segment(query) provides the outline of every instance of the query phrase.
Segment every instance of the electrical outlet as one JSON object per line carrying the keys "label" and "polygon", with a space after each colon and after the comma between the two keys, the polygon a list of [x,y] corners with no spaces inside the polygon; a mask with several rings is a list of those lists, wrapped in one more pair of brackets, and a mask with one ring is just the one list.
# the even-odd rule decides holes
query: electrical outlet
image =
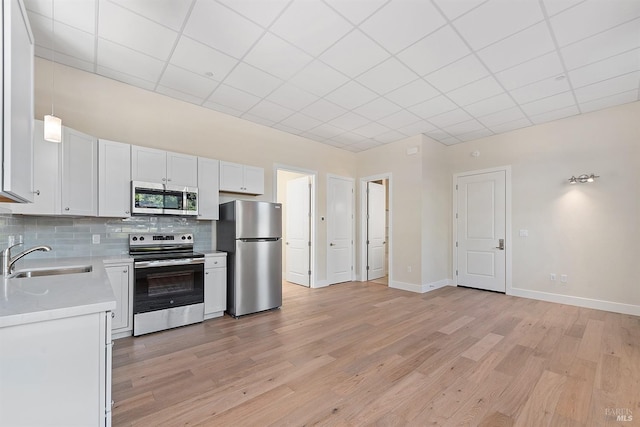
{"label": "electrical outlet", "polygon": [[15,243],[15,236],[11,235],[9,235],[7,240],[8,244],[9,247],[14,245]]}
{"label": "electrical outlet", "polygon": [[550,279],[551,281],[555,281],[556,279],[556,274],[554,273],[550,273]]}
{"label": "electrical outlet", "polygon": [[560,282],[563,283],[567,283],[568,281],[568,276],[565,274],[564,274],[560,276]]}
{"label": "electrical outlet", "polygon": [[100,235],[98,234],[93,234],[92,237],[92,243],[95,244],[99,244],[100,242]]}
{"label": "electrical outlet", "polygon": [[407,272],[410,272],[408,273],[412,272],[412,267],[410,266],[407,267]]}

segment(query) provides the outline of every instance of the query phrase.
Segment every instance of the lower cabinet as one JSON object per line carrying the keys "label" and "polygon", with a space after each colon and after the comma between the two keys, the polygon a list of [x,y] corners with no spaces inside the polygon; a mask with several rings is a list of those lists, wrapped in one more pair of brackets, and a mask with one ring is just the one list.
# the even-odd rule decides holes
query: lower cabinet
{"label": "lower cabinet", "polygon": [[127,263],[117,263],[111,264],[105,261],[105,269],[113,290],[116,300],[116,308],[112,313],[112,330],[113,338],[120,338],[132,335],[133,323],[132,325],[133,317],[132,309],[133,297],[133,266],[131,262]]}
{"label": "lower cabinet", "polygon": [[217,317],[223,316],[227,303],[227,282],[226,253],[205,254],[204,305],[204,316],[205,320]]}
{"label": "lower cabinet", "polygon": [[0,341],[2,349],[0,353],[0,426],[111,426],[111,373],[112,367],[111,312],[98,312],[81,315],[0,328]]}

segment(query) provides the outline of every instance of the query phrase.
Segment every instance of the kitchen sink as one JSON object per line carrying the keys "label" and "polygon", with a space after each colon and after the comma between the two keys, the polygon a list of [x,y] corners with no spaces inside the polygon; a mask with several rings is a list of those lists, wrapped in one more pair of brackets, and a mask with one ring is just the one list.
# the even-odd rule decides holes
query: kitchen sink
{"label": "kitchen sink", "polygon": [[52,268],[42,268],[27,270],[23,270],[15,272],[8,277],[12,278],[27,278],[45,276],[61,275],[72,274],[84,273],[92,271],[92,265],[86,265],[84,266],[75,266]]}

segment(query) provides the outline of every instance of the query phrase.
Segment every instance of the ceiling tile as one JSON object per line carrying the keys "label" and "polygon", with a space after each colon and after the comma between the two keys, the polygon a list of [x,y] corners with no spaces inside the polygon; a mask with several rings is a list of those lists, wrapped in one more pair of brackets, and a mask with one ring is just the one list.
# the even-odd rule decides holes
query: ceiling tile
{"label": "ceiling tile", "polygon": [[371,15],[384,4],[388,0],[326,0],[327,3],[354,24],[358,24]]}
{"label": "ceiling tile", "polygon": [[446,138],[442,138],[438,141],[445,145],[453,145],[458,143],[461,142],[458,138],[452,137],[448,137]]}
{"label": "ceiling tile", "polygon": [[425,134],[431,138],[437,140],[435,141],[440,141],[445,140],[451,138],[451,135],[450,135],[445,132],[441,130],[435,129],[437,130],[426,132]]}
{"label": "ceiling tile", "polygon": [[[98,65],[97,69],[97,73],[102,76],[115,80],[140,88],[152,91],[155,89],[156,83],[145,80],[122,72]],[[158,74],[161,72],[159,70]]]}
{"label": "ceiling tile", "polygon": [[154,91],[160,94],[189,103],[199,105],[204,101],[204,99],[178,90],[160,85],[158,85]]}
{"label": "ceiling tile", "polygon": [[555,95],[525,104],[520,106],[529,117],[561,109],[575,105],[575,101],[571,92],[566,92]]}
{"label": "ceiling tile", "polygon": [[[95,7],[96,1],[76,0],[68,0],[66,1],[55,1],[54,6],[55,20],[78,29],[89,33],[95,36],[96,12]],[[40,2],[25,2],[27,9],[33,8],[33,10],[49,18],[51,17],[51,1],[44,1]]]}
{"label": "ceiling tile", "polygon": [[509,108],[515,106],[515,102],[513,100],[507,93],[503,93],[496,96],[491,97],[475,103],[465,106],[465,110],[473,116],[478,117],[504,110]]}
{"label": "ceiling tile", "polygon": [[360,25],[361,29],[392,53],[396,53],[430,33],[446,23],[440,12],[428,1],[392,0],[372,16]]}
{"label": "ceiling tile", "polygon": [[469,44],[477,50],[517,32],[544,19],[538,2],[529,0],[521,1],[490,0],[468,13],[455,20],[454,25]]}
{"label": "ceiling tile", "polygon": [[575,90],[576,98],[580,104],[593,100],[606,97],[620,93],[636,90],[640,87],[640,72],[634,72],[628,74],[589,85],[583,87]]}
{"label": "ceiling tile", "polygon": [[502,88],[492,76],[489,76],[482,79],[466,85],[450,92],[446,94],[452,101],[462,106],[474,103],[499,94],[504,92]]}
{"label": "ceiling tile", "polygon": [[347,112],[345,109],[335,104],[324,99],[321,99],[303,109],[301,112],[306,115],[321,121],[326,122],[331,120]]}
{"label": "ceiling tile", "polygon": [[389,57],[388,53],[378,45],[357,29],[347,35],[326,51],[321,55],[320,59],[331,66],[349,76],[354,77],[368,70],[377,64]]}
{"label": "ceiling tile", "polygon": [[400,107],[385,99],[380,97],[374,100],[355,109],[354,112],[371,120],[378,120],[382,118],[390,115],[400,110]]}
{"label": "ceiling tile", "polygon": [[295,0],[271,27],[271,31],[311,54],[317,56],[352,29],[351,24],[319,0]]}
{"label": "ceiling tile", "polygon": [[[249,113],[245,113],[240,117],[243,119],[266,126],[271,126],[275,124],[277,122],[267,119],[253,115]],[[206,102],[205,105],[206,107]]]}
{"label": "ceiling tile", "polygon": [[488,129],[482,129],[474,131],[465,134],[457,135],[457,138],[463,142],[470,141],[494,135],[494,134],[495,133]]}
{"label": "ceiling tile", "polygon": [[479,118],[478,120],[486,126],[492,128],[497,125],[521,119],[526,119],[525,115],[519,107],[513,107],[505,110],[499,111]]}
{"label": "ceiling tile", "polygon": [[263,97],[267,95],[282,83],[281,80],[256,68],[241,62],[227,77],[223,82],[234,87],[248,92],[260,97]]}
{"label": "ceiling tile", "polygon": [[297,87],[287,83],[285,83],[270,94],[267,99],[276,103],[294,110],[299,110],[319,99],[316,95],[311,94]]}
{"label": "ceiling tile", "polygon": [[263,100],[252,108],[248,113],[252,115],[256,116],[276,122],[278,122],[293,114],[295,112],[291,110],[266,100]]}
{"label": "ceiling tile", "polygon": [[111,41],[162,60],[167,60],[177,39],[178,33],[110,2],[102,1],[100,7],[98,33],[101,38]]}
{"label": "ceiling tile", "polygon": [[220,81],[225,78],[228,74],[239,61],[206,45],[182,35],[179,40],[177,45],[170,59],[170,63],[198,74],[204,76],[211,72],[213,78]]}
{"label": "ceiling tile", "polygon": [[514,130],[531,126],[532,122],[528,118],[518,119],[513,121],[500,124],[489,127],[493,132],[497,133],[501,133],[508,132]]}
{"label": "ceiling tile", "polygon": [[640,70],[640,48],[639,48],[577,69],[569,71],[569,76],[574,87],[576,88],[631,72]]}
{"label": "ceiling tile", "polygon": [[554,51],[555,47],[546,23],[541,22],[498,42],[491,45],[479,51],[478,54],[485,64],[491,71],[496,72],[503,70],[550,52]]}
{"label": "ceiling tile", "polygon": [[320,125],[309,130],[308,132],[322,138],[332,138],[341,134],[345,132],[344,130],[326,123]]}
{"label": "ceiling tile", "polygon": [[205,101],[202,106],[206,108],[220,112],[229,115],[237,117],[240,117],[242,114],[242,112],[234,109],[227,106],[222,105],[209,101]]}
{"label": "ceiling tile", "polygon": [[203,99],[207,98],[219,83],[218,81],[201,76],[172,65],[168,65],[163,74],[159,82],[160,85]]}
{"label": "ceiling tile", "polygon": [[550,77],[560,75],[564,73],[564,69],[556,52],[552,52],[496,74],[497,79],[502,83],[504,87],[508,90],[523,86]]}
{"label": "ceiling tile", "polygon": [[449,126],[470,120],[472,117],[462,109],[456,109],[430,118],[429,121],[435,125],[442,128],[443,127]]}
{"label": "ceiling tile", "polygon": [[336,141],[341,143],[344,144],[351,144],[362,141],[367,138],[364,136],[350,132],[347,132],[340,135],[331,138],[332,141]]}
{"label": "ceiling tile", "polygon": [[442,128],[443,130],[453,136],[458,137],[461,135],[485,129],[484,125],[478,121],[474,119],[466,121]]}
{"label": "ceiling tile", "polygon": [[356,152],[364,151],[370,149],[375,148],[382,145],[383,144],[379,142],[374,140],[366,140],[354,144],[346,148],[348,149],[352,149]]}
{"label": "ceiling tile", "polygon": [[408,136],[413,136],[422,133],[435,130],[435,126],[428,122],[423,120],[421,120],[416,122],[398,129],[399,131]]}
{"label": "ceiling tile", "polygon": [[[95,36],[91,34],[81,31],[76,28],[57,22],[55,26],[55,39],[56,55],[62,54],[85,61],[90,62],[94,62],[95,40]],[[43,16],[29,12],[29,18],[36,45],[46,48],[47,55],[45,57],[45,51],[41,51],[43,57],[50,60],[51,58],[52,37],[51,26],[52,21]]]}
{"label": "ceiling tile", "polygon": [[351,132],[362,135],[368,138],[372,138],[378,135],[388,132],[390,129],[376,122],[370,122],[370,123],[355,129]]}
{"label": "ceiling tile", "polygon": [[164,67],[164,62],[156,59],[103,39],[98,39],[97,64],[129,75],[150,82],[157,82]]}
{"label": "ceiling tile", "polygon": [[573,42],[577,41],[635,18],[640,17],[640,2],[633,0],[613,0],[605,1],[590,0],[581,3],[556,15],[550,19],[550,22],[559,45],[561,47]]}
{"label": "ceiling tile", "polygon": [[361,75],[356,80],[368,88],[380,94],[385,94],[418,78],[418,76],[401,63],[396,58],[391,58],[386,61]]}
{"label": "ceiling tile", "polygon": [[376,139],[375,140],[384,144],[393,142],[406,138],[406,135],[394,130],[391,130],[387,132],[382,134],[377,135],[374,139]]}
{"label": "ceiling tile", "polygon": [[347,77],[323,63],[317,60],[315,60],[306,67],[290,80],[291,83],[309,92],[319,96],[323,96],[350,80]]}
{"label": "ceiling tile", "polygon": [[290,126],[285,125],[281,123],[276,124],[272,126],[274,128],[290,134],[297,135],[298,135],[304,132],[300,130]]}
{"label": "ceiling tile", "polygon": [[572,69],[610,57],[638,47],[640,46],[640,17],[625,24],[567,46],[561,49],[563,59],[568,69]]}
{"label": "ceiling tile", "polygon": [[[138,0],[134,1],[128,0],[108,0],[130,10],[140,15],[176,31],[180,31],[191,6],[191,2],[186,1],[164,0]],[[92,3],[85,0],[81,0],[76,3]],[[105,1],[100,0],[100,8]],[[67,1],[59,3],[67,3]]]}
{"label": "ceiling tile", "polygon": [[399,59],[420,75],[424,75],[443,67],[469,54],[470,50],[464,42],[450,26],[445,26],[419,41],[401,52],[397,55]]}
{"label": "ceiling tile", "polygon": [[403,127],[416,122],[420,120],[416,115],[406,110],[400,110],[400,111],[378,120],[378,122],[390,128],[395,129]]}
{"label": "ceiling tile", "polygon": [[197,0],[184,29],[183,34],[221,51],[236,58],[241,58],[258,39],[263,32],[262,28],[218,3],[211,0]]}
{"label": "ceiling tile", "polygon": [[278,37],[270,33],[266,33],[253,47],[242,60],[273,75],[286,80],[291,77],[313,60],[311,56]]}
{"label": "ceiling tile", "polygon": [[435,2],[441,9],[446,16],[451,20],[453,20],[459,16],[465,13],[484,2],[486,0],[458,0],[454,1],[448,0],[435,0]]}
{"label": "ceiling tile", "polygon": [[[84,60],[58,52],[55,55],[55,62],[92,73],[94,72],[95,65],[94,64],[94,60],[88,61]],[[40,57],[49,60],[52,56],[51,50],[36,45],[34,48],[34,53],[36,57]],[[151,87],[153,90],[153,83]]]}
{"label": "ceiling tile", "polygon": [[625,92],[609,96],[580,104],[580,107],[583,112],[588,112],[610,107],[622,104],[633,102],[640,100],[638,94],[638,90],[633,90],[631,91]]}
{"label": "ceiling tile", "polygon": [[548,16],[552,16],[566,9],[584,1],[585,0],[543,0],[546,11]]}
{"label": "ceiling tile", "polygon": [[422,118],[428,119],[430,117],[449,111],[456,109],[458,107],[453,102],[444,96],[439,96],[434,98],[415,105],[407,108],[412,112]]}
{"label": "ceiling tile", "polygon": [[443,92],[447,92],[484,77],[489,74],[486,68],[478,61],[474,55],[470,55],[426,76],[425,79],[435,87]]}
{"label": "ceiling tile", "polygon": [[325,98],[349,110],[353,109],[370,101],[371,101],[379,96],[377,94],[358,83],[352,80],[325,96]]}
{"label": "ceiling tile", "polygon": [[300,113],[294,113],[294,114],[283,120],[280,123],[286,126],[289,126],[302,131],[306,131],[317,126],[321,124],[321,121],[315,119]]}
{"label": "ceiling tile", "polygon": [[365,124],[369,122],[369,120],[359,115],[352,112],[349,112],[337,118],[330,121],[329,124],[345,130],[346,131],[350,131]]}
{"label": "ceiling tile", "polygon": [[[219,2],[232,9],[249,19],[262,26],[266,27],[271,24],[287,5],[290,0],[218,0]],[[165,0],[174,2],[176,0]]]}
{"label": "ceiling tile", "polygon": [[403,107],[408,107],[416,104],[422,101],[433,98],[441,94],[429,84],[420,78],[393,91],[386,94],[384,97]]}
{"label": "ceiling tile", "polygon": [[244,112],[248,110],[259,102],[260,98],[227,85],[221,84],[207,100],[213,102],[230,107],[236,110]]}
{"label": "ceiling tile", "polygon": [[567,91],[571,89],[566,78],[562,79],[552,78],[548,78],[532,84],[510,91],[511,96],[520,104],[529,102]]}
{"label": "ceiling tile", "polygon": [[539,124],[560,119],[579,114],[578,108],[575,105],[551,111],[544,113],[532,116],[530,116],[530,120],[535,124]]}

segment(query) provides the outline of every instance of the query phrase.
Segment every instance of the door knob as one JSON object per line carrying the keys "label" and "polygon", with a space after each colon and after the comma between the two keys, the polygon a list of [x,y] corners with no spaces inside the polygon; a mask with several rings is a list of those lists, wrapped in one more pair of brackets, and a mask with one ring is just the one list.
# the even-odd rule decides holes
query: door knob
{"label": "door knob", "polygon": [[334,246],[334,243],[330,243],[330,246]]}
{"label": "door knob", "polygon": [[501,250],[504,250],[505,248],[504,243],[504,239],[499,239],[499,246],[495,248]]}

